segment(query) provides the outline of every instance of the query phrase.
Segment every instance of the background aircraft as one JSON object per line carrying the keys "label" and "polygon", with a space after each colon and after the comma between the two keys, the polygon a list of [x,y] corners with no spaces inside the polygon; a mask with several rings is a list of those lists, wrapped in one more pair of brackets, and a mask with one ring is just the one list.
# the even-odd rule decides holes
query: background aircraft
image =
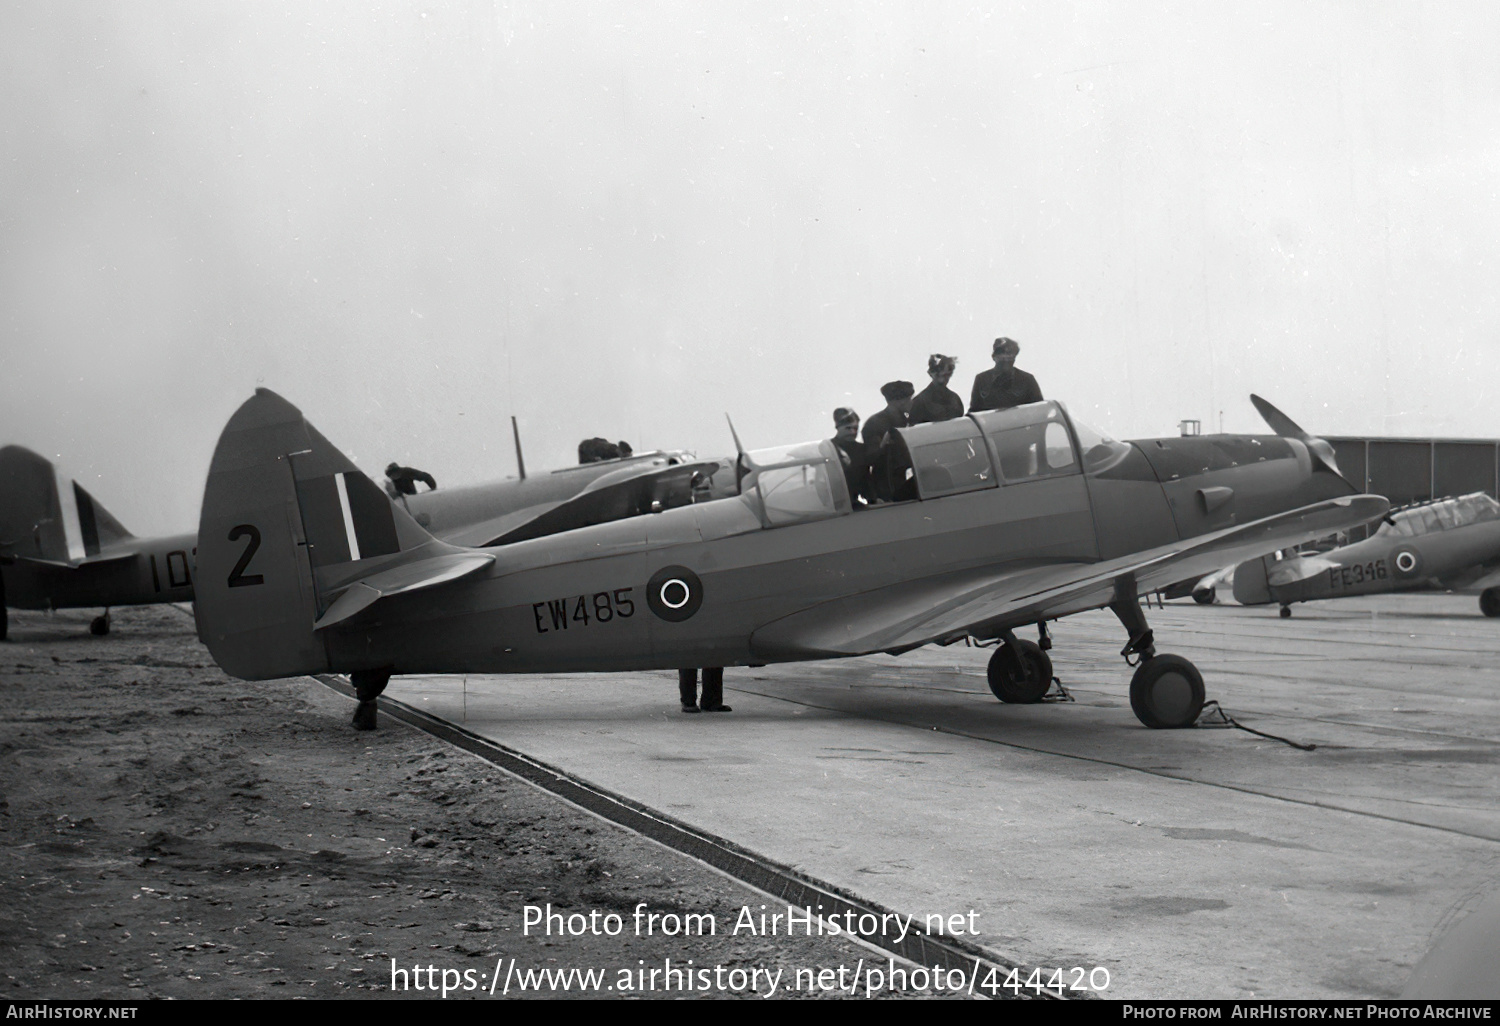
{"label": "background aircraft", "polygon": [[[135,538],[81,486],[59,473],[50,460],[19,446],[0,448],[0,641],[9,632],[7,608],[47,609],[103,607],[89,629],[98,636],[109,632],[111,606],[192,601],[197,534],[148,539]],[[720,473],[730,461],[695,461],[690,453],[659,451],[478,485],[423,493],[397,500],[437,536],[467,545],[496,545],[691,502],[694,476],[699,476],[701,493],[728,494],[733,488],[733,473]]]}
{"label": "background aircraft", "polygon": [[109,606],[188,601],[193,598],[192,571],[196,542],[195,533],[143,540],[132,535],[80,485],[59,473],[50,461],[23,447],[8,446],[0,450],[0,640],[6,637],[9,619],[3,607],[35,609],[105,607],[89,628],[97,636],[109,632]]}
{"label": "background aircraft", "polygon": [[1243,562],[1234,573],[1234,597],[1243,605],[1280,602],[1282,617],[1290,617],[1292,603],[1385,592],[1435,589],[1478,592],[1480,609],[1488,617],[1500,616],[1500,503],[1483,492],[1411,506],[1392,513],[1371,538],[1322,553],[1281,559],[1270,557]]}
{"label": "background aircraft", "polygon": [[[1330,448],[1267,405],[1284,437],[1218,435],[1118,443],[1072,420],[1058,403],[1041,403],[902,430],[918,498],[855,512],[831,441],[739,454],[739,494],[488,549],[463,548],[433,538],[278,395],[262,389],[240,407],[220,434],[199,518],[198,632],[221,667],[244,680],[348,671],[360,697],[355,727],[374,727],[376,698],[394,673],[614,671],[759,664],[899,651],[971,638],[1002,641],[988,665],[991,688],[1002,701],[1037,702],[1051,685],[1046,621],[1088,609],[1110,607],[1126,629],[1132,708],[1148,727],[1176,727],[1195,723],[1204,698],[1202,678],[1188,659],[1157,653],[1138,594],[1261,552],[1303,542],[1380,517],[1389,507],[1380,497],[1360,496],[1338,473]],[[1041,643],[1017,638],[1015,629],[1036,624]]]}

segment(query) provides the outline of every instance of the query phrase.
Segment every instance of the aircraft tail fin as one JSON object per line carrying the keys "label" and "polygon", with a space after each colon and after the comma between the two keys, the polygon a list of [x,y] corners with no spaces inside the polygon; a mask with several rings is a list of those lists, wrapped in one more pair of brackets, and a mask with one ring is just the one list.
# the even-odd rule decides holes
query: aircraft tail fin
{"label": "aircraft tail fin", "polygon": [[325,629],[345,622],[383,597],[443,583],[489,565],[494,557],[438,542],[302,417],[301,411],[271,391],[260,389],[235,412],[219,438],[210,469],[200,516],[195,601],[199,634],[222,669],[244,679],[263,679],[317,672],[388,668],[378,655],[370,655],[373,665],[333,665]]}
{"label": "aircraft tail fin", "polygon": [[80,485],[60,472],[48,459],[20,446],[0,447],[0,555],[64,564],[75,565],[98,555],[101,550],[132,535]]}
{"label": "aircraft tail fin", "polygon": [[1267,558],[1254,558],[1241,563],[1235,568],[1233,576],[1233,596],[1240,605],[1256,605],[1270,603],[1272,599],[1268,583]]}

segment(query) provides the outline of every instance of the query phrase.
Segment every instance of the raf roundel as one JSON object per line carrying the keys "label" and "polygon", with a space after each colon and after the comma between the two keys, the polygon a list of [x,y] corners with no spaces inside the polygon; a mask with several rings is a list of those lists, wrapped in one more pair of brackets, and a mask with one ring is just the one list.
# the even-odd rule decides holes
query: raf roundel
{"label": "raf roundel", "polygon": [[703,586],[699,577],[689,568],[674,565],[662,568],[653,575],[647,585],[647,600],[649,607],[656,616],[670,622],[679,622],[687,620],[697,612],[703,600]]}
{"label": "raf roundel", "polygon": [[1397,552],[1394,558],[1394,563],[1398,573],[1404,576],[1410,576],[1416,573],[1420,568],[1421,563],[1418,555],[1414,549],[1404,548]]}

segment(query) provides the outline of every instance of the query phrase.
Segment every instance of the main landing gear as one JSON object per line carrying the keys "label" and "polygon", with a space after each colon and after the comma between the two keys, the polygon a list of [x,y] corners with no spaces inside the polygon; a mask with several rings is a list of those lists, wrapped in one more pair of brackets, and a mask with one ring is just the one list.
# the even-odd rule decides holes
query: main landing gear
{"label": "main landing gear", "polygon": [[376,700],[385,689],[392,675],[389,670],[368,670],[351,672],[350,680],[355,689],[358,701],[352,722],[354,729],[364,731],[377,729],[377,715],[378,709]]}
{"label": "main landing gear", "polygon": [[[1018,638],[1010,630],[1003,632],[1003,642],[994,652],[988,664],[988,680],[991,690],[1000,701],[1008,703],[1029,704],[1040,702],[1051,686],[1053,673],[1051,661],[1041,644]],[[1050,646],[1050,641],[1042,625],[1042,640]]]}
{"label": "main landing gear", "polygon": [[1116,579],[1114,598],[1110,607],[1126,629],[1130,639],[1120,653],[1128,664],[1137,667],[1130,686],[1131,707],[1140,721],[1148,727],[1162,729],[1191,727],[1197,721],[1205,701],[1205,691],[1201,675],[1190,661],[1183,657],[1169,654],[1157,654],[1152,633],[1140,607],[1134,577]]}
{"label": "main landing gear", "polygon": [[111,626],[111,622],[108,608],[106,608],[102,614],[94,618],[90,624],[90,633],[95,636],[104,636],[108,634]]}
{"label": "main landing gear", "polygon": [[1481,593],[1479,603],[1482,613],[1488,617],[1500,617],[1500,587],[1492,587],[1485,590]]}
{"label": "main landing gear", "polygon": [[1281,605],[1279,613],[1280,617],[1284,619],[1291,618],[1292,614],[1291,606],[1287,605]]}

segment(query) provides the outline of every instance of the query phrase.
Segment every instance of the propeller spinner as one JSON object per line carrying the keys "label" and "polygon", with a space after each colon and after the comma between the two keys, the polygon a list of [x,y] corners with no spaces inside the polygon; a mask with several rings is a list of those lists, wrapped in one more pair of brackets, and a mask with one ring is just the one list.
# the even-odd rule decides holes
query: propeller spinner
{"label": "propeller spinner", "polygon": [[1252,393],[1249,399],[1263,418],[1276,434],[1283,437],[1296,438],[1304,443],[1315,461],[1354,487],[1342,473],[1338,466],[1333,448],[1329,442],[1308,432],[1268,401]]}

